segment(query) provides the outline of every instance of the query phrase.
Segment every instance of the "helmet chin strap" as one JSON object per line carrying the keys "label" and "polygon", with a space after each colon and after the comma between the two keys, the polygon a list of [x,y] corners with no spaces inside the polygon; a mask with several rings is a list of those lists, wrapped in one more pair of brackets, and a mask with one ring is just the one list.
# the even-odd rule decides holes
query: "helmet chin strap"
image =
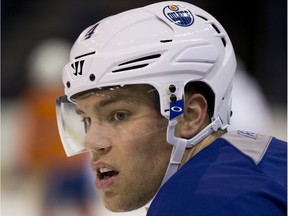
{"label": "helmet chin strap", "polygon": [[[166,172],[163,179],[161,184],[156,194],[157,194],[159,190],[167,181],[170,177],[176,173],[182,160],[186,148],[192,148],[202,140],[212,133],[216,131],[220,128],[222,127],[222,123],[219,117],[219,116],[200,132],[189,140],[177,137],[174,136],[176,126],[178,122],[176,118],[169,120],[169,121],[167,129],[167,141],[171,144],[173,145],[172,154],[171,152],[170,162],[166,170]],[[155,195],[151,201],[145,206],[148,209],[151,203],[156,195]]]}
{"label": "helmet chin strap", "polygon": [[192,148],[202,140],[212,133],[216,131],[222,126],[222,123],[218,115],[218,117],[207,126],[200,132],[196,135],[190,139],[186,139],[175,137],[174,133],[177,122],[176,118],[173,119],[169,121],[167,131],[167,141],[174,146],[173,147],[172,153],[170,158],[170,162],[168,166],[160,187],[174,174],[176,173],[181,162],[186,148]]}

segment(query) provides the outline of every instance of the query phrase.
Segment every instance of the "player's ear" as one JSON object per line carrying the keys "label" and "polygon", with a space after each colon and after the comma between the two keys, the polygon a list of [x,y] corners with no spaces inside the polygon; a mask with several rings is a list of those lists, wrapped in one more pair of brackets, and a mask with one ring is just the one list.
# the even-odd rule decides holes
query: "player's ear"
{"label": "player's ear", "polygon": [[182,138],[186,138],[188,139],[194,136],[198,133],[204,128],[205,128],[209,120],[207,115],[208,105],[207,101],[203,95],[199,93],[195,93],[185,98],[184,113],[183,117],[180,124],[180,128],[179,134]]}

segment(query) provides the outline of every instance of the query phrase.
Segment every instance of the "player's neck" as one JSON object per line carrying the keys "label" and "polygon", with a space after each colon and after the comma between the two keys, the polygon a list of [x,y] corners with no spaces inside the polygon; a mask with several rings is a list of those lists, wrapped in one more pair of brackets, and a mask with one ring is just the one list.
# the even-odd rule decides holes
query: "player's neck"
{"label": "player's neck", "polygon": [[203,139],[202,141],[192,148],[186,149],[186,150],[183,156],[182,161],[179,167],[179,168],[183,166],[187,161],[198,153],[209,145],[219,137],[223,135],[226,131],[217,131]]}

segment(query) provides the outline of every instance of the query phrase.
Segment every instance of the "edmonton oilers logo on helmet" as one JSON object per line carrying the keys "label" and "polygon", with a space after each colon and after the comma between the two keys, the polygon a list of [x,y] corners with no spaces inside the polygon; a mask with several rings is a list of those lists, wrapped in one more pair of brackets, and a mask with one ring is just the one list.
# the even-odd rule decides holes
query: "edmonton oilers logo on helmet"
{"label": "edmonton oilers logo on helmet", "polygon": [[180,26],[185,27],[192,25],[194,21],[194,18],[191,12],[187,8],[179,6],[180,5],[167,5],[163,10],[163,12],[167,19],[169,20],[175,24]]}

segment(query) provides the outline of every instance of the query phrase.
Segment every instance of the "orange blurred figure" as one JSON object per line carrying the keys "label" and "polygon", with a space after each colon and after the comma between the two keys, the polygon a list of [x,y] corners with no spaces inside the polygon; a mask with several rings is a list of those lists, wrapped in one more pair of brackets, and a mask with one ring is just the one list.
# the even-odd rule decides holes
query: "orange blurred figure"
{"label": "orange blurred figure", "polygon": [[[49,40],[36,49],[32,54],[29,69],[29,75],[30,85],[23,94],[21,99],[23,104],[22,117],[19,122],[21,130],[20,134],[22,143],[21,156],[19,159],[20,168],[28,180],[35,181],[42,185],[43,205],[41,209],[42,215],[63,215],[64,211],[73,209],[78,211],[80,215],[88,216],[93,215],[90,204],[92,201],[93,191],[89,190],[91,186],[88,172],[86,168],[87,164],[86,155],[81,155],[71,158],[67,158],[61,143],[57,128],[55,102],[57,97],[63,94],[63,88],[61,82],[54,77],[60,78],[62,63],[67,61],[66,57],[69,50],[70,44],[62,40]],[[60,74],[55,76],[55,73]]]}

